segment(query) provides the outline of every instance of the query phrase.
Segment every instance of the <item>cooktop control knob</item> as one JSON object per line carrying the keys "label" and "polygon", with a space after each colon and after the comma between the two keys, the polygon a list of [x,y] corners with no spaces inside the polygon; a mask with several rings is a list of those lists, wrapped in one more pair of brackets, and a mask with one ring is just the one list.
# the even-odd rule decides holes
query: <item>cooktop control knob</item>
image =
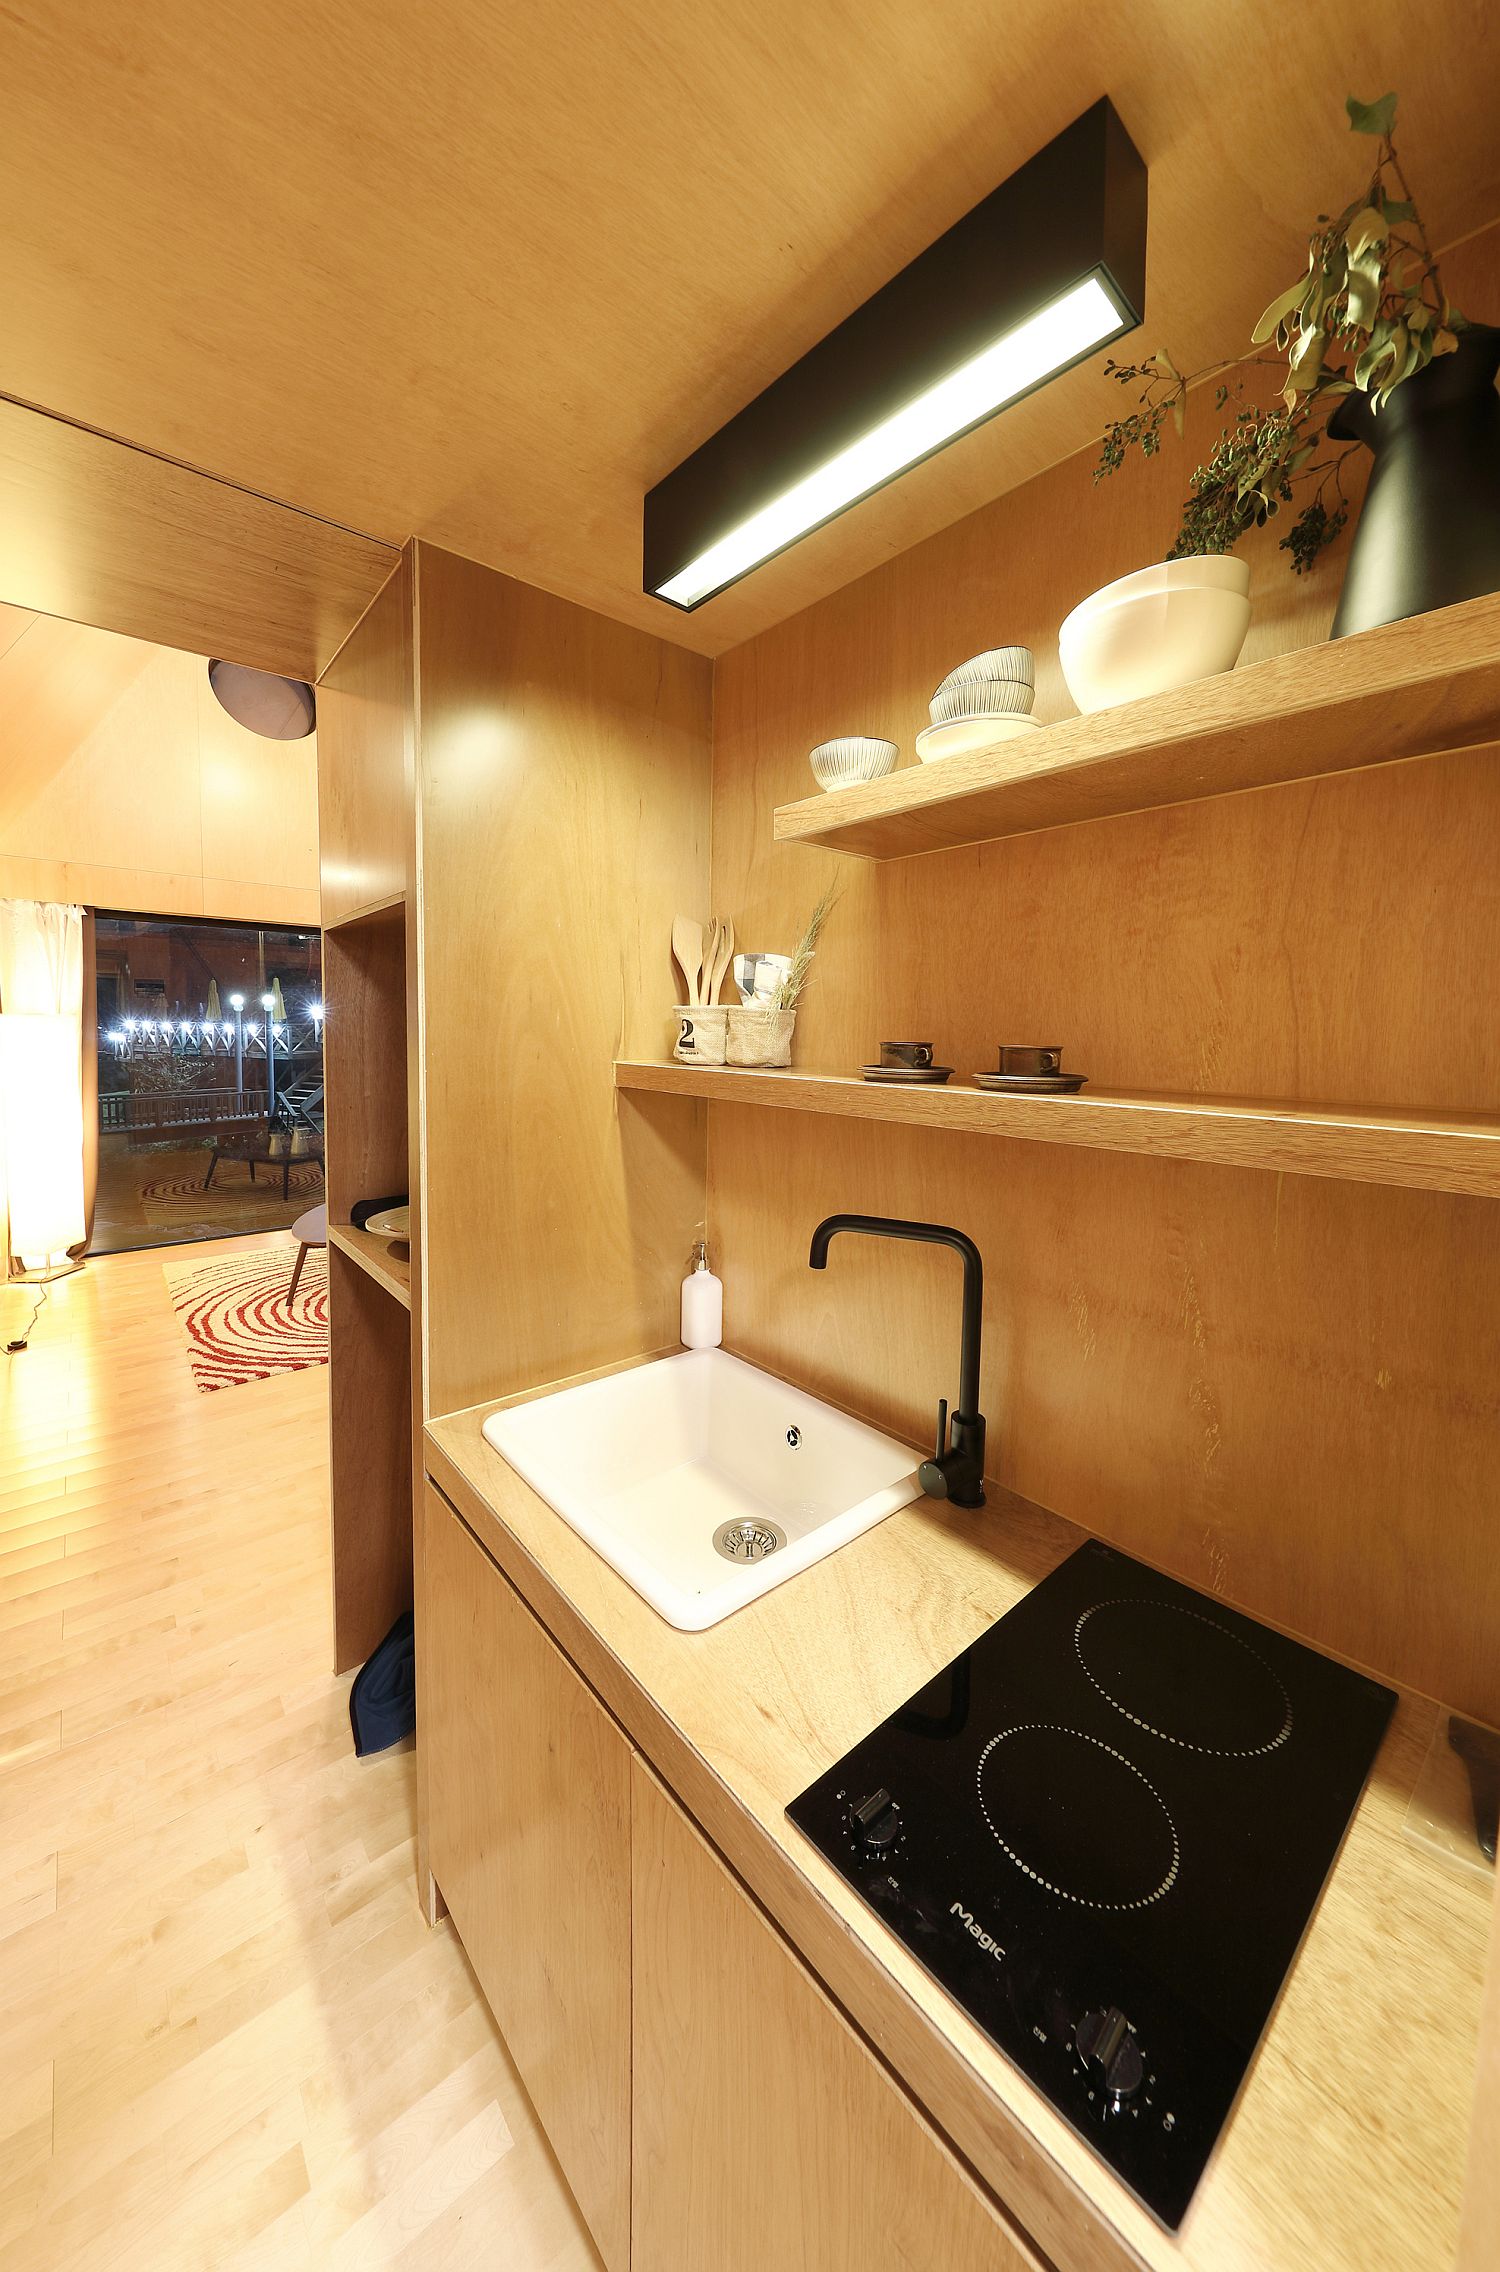
{"label": "cooktop control knob", "polygon": [[849,1819],[855,1843],[859,1848],[872,1853],[884,1853],[898,1841],[901,1829],[900,1812],[888,1791],[881,1787],[851,1805]]}
{"label": "cooktop control knob", "polygon": [[1118,2108],[1132,2098],[1139,2089],[1145,2074],[1144,2060],[1126,2015],[1114,2006],[1092,2009],[1079,2021],[1073,2039],[1090,2079],[1101,2085],[1111,2105]]}

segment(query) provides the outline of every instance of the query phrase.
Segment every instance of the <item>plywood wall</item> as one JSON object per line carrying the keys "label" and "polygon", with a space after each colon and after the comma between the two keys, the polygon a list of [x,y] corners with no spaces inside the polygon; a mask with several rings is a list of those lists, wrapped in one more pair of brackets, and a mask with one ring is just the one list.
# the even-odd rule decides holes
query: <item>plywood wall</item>
{"label": "plywood wall", "polygon": [[[1004,1482],[1198,1585],[1399,1677],[1500,1720],[1500,1211],[1477,1201],[937,1135],[712,1107],[709,1193],[731,1344],[920,1439],[957,1380],[958,1281],[950,1259],[850,1240],[821,1277],[806,1271],[806,1237],[821,1215],[841,1207],[944,1219],[976,1235],[988,1265],[984,1391],[994,1471]],[[880,867],[770,841],[771,807],[809,792],[806,750],[833,733],[889,734],[908,750],[940,676],[970,652],[1016,640],[1036,648],[1039,716],[1069,712],[1054,654],[1057,621],[1089,589],[1165,551],[1187,468],[1210,435],[1211,402],[1199,400],[1186,450],[1095,490],[1089,457],[1073,459],[724,658],[716,665],[713,899],[735,913],[744,946],[786,948],[829,877],[846,881],[799,1028],[799,1062],[850,1071],[886,1036],[931,1037],[963,1075],[990,1064],[998,1041],[1053,1042],[1101,1085],[1331,1101],[1500,1109],[1500,1030],[1493,1015],[1500,937],[1500,759],[1479,751],[1101,822]],[[1272,533],[1254,548],[1252,657],[1326,636],[1340,564],[1295,581]]]}
{"label": "plywood wall", "polygon": [[213,699],[203,658],[27,611],[0,608],[0,895],[73,901],[132,912],[195,915],[312,926],[319,921],[316,740],[282,744],[250,734],[235,724]]}
{"label": "plywood wall", "polygon": [[414,773],[415,709],[413,638],[414,573],[409,549],[319,683],[319,823],[323,922],[330,926],[391,902],[407,892],[415,865]]}
{"label": "plywood wall", "polygon": [[644,1113],[619,1107],[613,1087],[613,1058],[662,1048],[674,993],[669,941],[674,912],[707,908],[711,666],[704,659],[426,545],[417,547],[418,819],[420,838],[428,1408],[436,1414],[676,1342],[678,1285],[704,1216],[704,1128],[700,1109],[655,1099]]}

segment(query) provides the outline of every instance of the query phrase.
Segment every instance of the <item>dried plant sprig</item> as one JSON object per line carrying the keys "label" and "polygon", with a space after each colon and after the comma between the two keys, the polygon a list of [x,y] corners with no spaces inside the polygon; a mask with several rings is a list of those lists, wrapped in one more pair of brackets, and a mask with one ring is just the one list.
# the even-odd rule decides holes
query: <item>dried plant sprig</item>
{"label": "dried plant sprig", "polygon": [[829,885],[814,908],[802,937],[792,957],[790,969],[777,987],[769,1005],[776,1010],[794,1010],[810,976],[811,965],[823,928],[839,896],[841,885],[836,881]]}

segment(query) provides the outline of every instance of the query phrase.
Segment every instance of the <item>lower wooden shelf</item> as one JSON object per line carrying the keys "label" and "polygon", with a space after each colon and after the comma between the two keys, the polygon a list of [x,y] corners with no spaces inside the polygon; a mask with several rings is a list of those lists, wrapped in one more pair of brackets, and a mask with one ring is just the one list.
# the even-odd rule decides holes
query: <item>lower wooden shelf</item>
{"label": "lower wooden shelf", "polygon": [[1046,1142],[1478,1196],[1500,1196],[1500,1114],[1455,1115],[1194,1096],[1087,1091],[1071,1096],[1003,1095],[966,1086],[890,1087],[837,1074],[686,1067],[674,1062],[625,1060],[616,1064],[616,1087],[951,1131]]}
{"label": "lower wooden shelf", "polygon": [[410,1258],[408,1244],[344,1224],[329,1227],[329,1241],[407,1309],[411,1309]]}

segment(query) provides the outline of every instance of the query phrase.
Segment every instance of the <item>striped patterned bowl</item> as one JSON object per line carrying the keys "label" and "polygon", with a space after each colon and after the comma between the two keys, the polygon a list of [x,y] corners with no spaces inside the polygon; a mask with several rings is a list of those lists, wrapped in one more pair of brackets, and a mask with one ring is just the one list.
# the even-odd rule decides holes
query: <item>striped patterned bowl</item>
{"label": "striped patterned bowl", "polygon": [[937,693],[946,693],[960,685],[976,681],[1019,680],[1028,685],[1034,684],[1034,658],[1031,650],[1024,646],[1011,646],[986,651],[957,666],[941,683]]}
{"label": "striped patterned bowl", "polygon": [[1013,679],[966,682],[952,687],[940,688],[929,705],[932,724],[939,725],[970,717],[1030,714],[1034,700],[1034,688],[1028,683]]}
{"label": "striped patterned bowl", "polygon": [[821,744],[810,752],[809,763],[820,788],[831,790],[884,777],[894,768],[899,754],[897,745],[887,740],[861,737],[843,737]]}

